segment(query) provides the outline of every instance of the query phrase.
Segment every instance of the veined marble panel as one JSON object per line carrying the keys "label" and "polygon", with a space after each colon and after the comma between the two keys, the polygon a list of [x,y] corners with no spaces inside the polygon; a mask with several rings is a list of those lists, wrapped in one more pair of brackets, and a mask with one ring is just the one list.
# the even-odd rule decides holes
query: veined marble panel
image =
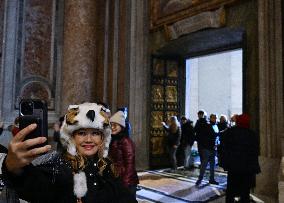
{"label": "veined marble panel", "polygon": [[[3,31],[4,25],[3,27],[4,19],[4,8],[5,2],[4,0],[0,0],[0,39],[4,38],[3,37]],[[3,41],[4,40],[0,40],[0,50],[2,50]],[[2,58],[2,51],[0,53],[0,62]]]}
{"label": "veined marble panel", "polygon": [[45,78],[48,80],[50,79],[51,52],[52,42],[52,30],[53,4],[53,0],[48,0],[44,1],[38,0],[25,0],[23,11],[24,15],[24,33],[24,54],[22,72],[22,79],[32,76],[37,76]]}
{"label": "veined marble panel", "polygon": [[59,85],[58,81],[60,78],[59,70],[61,65],[57,63],[59,50],[58,45],[60,30],[57,26],[58,22],[58,6],[58,2],[54,0],[48,0],[44,1],[36,0],[25,0],[23,1],[19,1],[18,5],[17,44],[17,50],[15,91],[14,95],[15,101],[15,105],[17,108],[20,98],[37,98],[46,100],[48,104],[48,109],[53,110],[56,108],[55,103],[55,98],[58,91]]}

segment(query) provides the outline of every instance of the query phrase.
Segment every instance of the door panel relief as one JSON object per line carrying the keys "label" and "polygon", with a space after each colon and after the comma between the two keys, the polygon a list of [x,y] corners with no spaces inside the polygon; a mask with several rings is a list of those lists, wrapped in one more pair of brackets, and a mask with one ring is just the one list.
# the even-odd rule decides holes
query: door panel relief
{"label": "door panel relief", "polygon": [[150,168],[168,167],[169,163],[167,144],[167,135],[163,128],[161,121],[167,122],[171,116],[180,116],[180,108],[178,92],[179,88],[179,65],[178,60],[174,59],[165,59],[167,58],[153,56],[152,59],[151,86],[151,99],[150,134]]}

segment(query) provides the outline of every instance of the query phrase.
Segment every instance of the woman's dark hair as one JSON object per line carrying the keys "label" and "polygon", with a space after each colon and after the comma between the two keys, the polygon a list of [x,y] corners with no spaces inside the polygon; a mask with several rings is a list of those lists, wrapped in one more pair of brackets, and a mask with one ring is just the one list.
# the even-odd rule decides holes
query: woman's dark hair
{"label": "woman's dark hair", "polygon": [[109,105],[107,103],[101,102],[100,101],[96,103],[99,105],[101,105],[107,109],[109,109]]}

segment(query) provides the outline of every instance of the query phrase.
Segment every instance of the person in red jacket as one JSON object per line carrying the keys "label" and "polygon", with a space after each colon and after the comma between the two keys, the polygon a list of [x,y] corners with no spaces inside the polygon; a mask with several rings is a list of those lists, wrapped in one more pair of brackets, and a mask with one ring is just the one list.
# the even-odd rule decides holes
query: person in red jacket
{"label": "person in red jacket", "polygon": [[121,111],[117,111],[110,119],[112,131],[112,137],[110,145],[109,154],[110,157],[114,163],[115,169],[117,170],[118,174],[121,178],[124,185],[129,188],[129,189],[134,196],[136,196],[136,187],[139,182],[135,166],[135,146],[133,141],[129,137],[126,131],[125,117],[124,113]]}

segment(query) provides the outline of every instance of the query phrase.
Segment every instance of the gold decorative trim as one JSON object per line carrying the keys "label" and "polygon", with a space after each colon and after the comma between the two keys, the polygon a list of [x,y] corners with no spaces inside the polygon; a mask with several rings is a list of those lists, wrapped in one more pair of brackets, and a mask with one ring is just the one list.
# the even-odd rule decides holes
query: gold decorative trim
{"label": "gold decorative trim", "polygon": [[178,63],[175,61],[168,61],[167,64],[167,75],[168,77],[172,77],[177,78],[178,76]]}
{"label": "gold decorative trim", "polygon": [[162,124],[161,123],[163,120],[163,112],[161,111],[153,111],[151,114],[151,124],[152,128],[162,128]]}
{"label": "gold decorative trim", "polygon": [[175,111],[167,111],[166,114],[167,121],[171,120],[170,119],[170,117],[174,116],[178,116],[178,113]]}
{"label": "gold decorative trim", "polygon": [[176,86],[166,86],[166,102],[177,102],[177,90]]}
{"label": "gold decorative trim", "polygon": [[152,148],[151,153],[154,155],[161,155],[165,153],[164,146],[165,148],[164,139],[163,137],[152,137],[151,140],[151,146]]}
{"label": "gold decorative trim", "polygon": [[163,101],[164,95],[164,87],[161,85],[153,85],[152,88],[152,98],[153,102],[163,102],[164,100]]}

